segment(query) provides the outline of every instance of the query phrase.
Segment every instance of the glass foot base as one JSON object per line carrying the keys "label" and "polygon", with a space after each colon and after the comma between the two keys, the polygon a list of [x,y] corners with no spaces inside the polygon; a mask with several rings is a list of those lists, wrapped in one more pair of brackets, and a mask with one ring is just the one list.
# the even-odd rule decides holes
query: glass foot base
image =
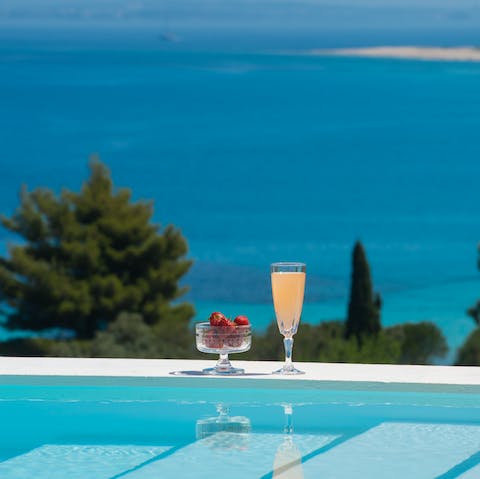
{"label": "glass foot base", "polygon": [[293,367],[287,368],[283,367],[280,369],[272,372],[272,374],[285,375],[298,375],[305,374],[305,372],[297,369],[292,366]]}
{"label": "glass foot base", "polygon": [[240,368],[224,368],[226,369],[213,367],[214,368],[207,368],[202,371],[204,374],[213,375],[241,375],[245,373],[245,370]]}

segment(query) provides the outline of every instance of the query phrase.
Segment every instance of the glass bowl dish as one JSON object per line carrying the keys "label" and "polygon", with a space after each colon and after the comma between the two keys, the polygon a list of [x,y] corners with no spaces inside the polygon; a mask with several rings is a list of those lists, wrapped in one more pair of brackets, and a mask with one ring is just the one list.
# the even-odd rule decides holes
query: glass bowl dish
{"label": "glass bowl dish", "polygon": [[196,346],[199,351],[207,353],[219,354],[219,358],[214,368],[207,368],[202,371],[206,374],[219,374],[223,375],[234,374],[243,374],[245,370],[232,367],[228,357],[228,354],[245,352],[249,350],[251,346],[251,325],[219,326],[211,326],[209,322],[196,323]]}

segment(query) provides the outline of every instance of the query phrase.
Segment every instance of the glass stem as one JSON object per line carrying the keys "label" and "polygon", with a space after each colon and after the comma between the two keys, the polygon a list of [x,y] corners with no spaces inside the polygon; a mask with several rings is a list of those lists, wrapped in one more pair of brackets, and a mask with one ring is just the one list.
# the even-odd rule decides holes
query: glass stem
{"label": "glass stem", "polygon": [[292,357],[292,353],[294,340],[293,337],[285,337],[284,340],[285,356],[285,360],[284,369],[289,370],[293,369]]}
{"label": "glass stem", "polygon": [[284,409],[285,419],[286,421],[284,429],[284,433],[288,435],[293,434],[293,423],[292,418],[293,412],[292,405],[290,404],[286,404],[284,405]]}
{"label": "glass stem", "polygon": [[231,364],[228,357],[228,354],[225,354],[221,353],[217,362],[216,367],[217,370],[227,370],[231,368]]}

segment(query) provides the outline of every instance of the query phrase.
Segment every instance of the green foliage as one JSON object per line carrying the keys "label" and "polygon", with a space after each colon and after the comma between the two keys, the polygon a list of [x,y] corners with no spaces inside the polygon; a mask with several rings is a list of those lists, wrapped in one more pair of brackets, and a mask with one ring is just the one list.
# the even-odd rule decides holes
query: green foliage
{"label": "green foliage", "polygon": [[45,356],[48,350],[48,346],[45,344],[45,340],[35,338],[19,338],[1,342],[0,343],[0,356],[34,357]]}
{"label": "green foliage", "polygon": [[397,362],[401,364],[430,364],[434,358],[443,358],[449,350],[445,339],[441,331],[435,324],[426,321],[418,323],[408,323],[399,325],[386,329],[385,332],[388,336],[398,339],[401,344],[400,354]]}
{"label": "green foliage", "polygon": [[246,359],[257,360],[276,360],[282,358],[284,350],[282,341],[283,339],[279,332],[278,327],[276,322],[271,322],[264,334],[254,334],[252,338],[251,350],[241,355]]}
{"label": "green foliage", "polygon": [[143,321],[141,315],[135,314],[122,313],[115,322],[111,323],[106,331],[98,332],[92,342],[91,351],[92,356],[97,357],[159,357],[154,354],[157,350],[154,336],[152,333],[152,328]]}
{"label": "green foliage", "polygon": [[364,363],[395,363],[398,356],[399,346],[396,342],[381,333],[370,336],[363,336],[361,344],[355,337],[346,338],[344,323],[337,321],[331,321],[315,326],[304,324],[301,332],[296,340],[295,359],[306,361]]}
{"label": "green foliage", "polygon": [[7,328],[40,331],[52,328],[63,328],[73,330],[77,339],[92,339],[97,331],[103,329],[123,311],[131,311],[141,314],[146,324],[153,326],[168,323],[169,327],[187,330],[189,321],[193,314],[192,306],[185,303],[171,305],[186,291],[177,284],[190,267],[191,262],[185,259],[187,244],[180,231],[168,225],[160,235],[158,225],[149,224],[154,210],[149,202],[131,202],[131,192],[127,189],[114,190],[109,170],[95,158],[90,164],[91,175],[78,194],[65,189],[57,198],[49,189],[37,189],[31,192],[22,189],[20,206],[11,218],[2,217],[2,223],[8,229],[23,238],[24,244],[10,247],[10,257],[0,260],[0,299],[9,305]]}
{"label": "green foliage", "polygon": [[[431,323],[406,324],[384,329],[376,334],[362,337],[362,343],[358,342],[355,336],[346,339],[345,330],[345,324],[341,321],[328,321],[317,325],[303,324],[295,337],[294,348],[294,359],[300,361],[400,364],[430,364],[435,358],[444,356],[447,351],[445,339],[439,329]],[[252,345],[252,350],[246,355],[248,359],[271,360],[284,360],[284,351],[282,338],[275,323],[271,323],[265,334],[255,336]]]}
{"label": "green foliage", "polygon": [[52,341],[46,348],[46,354],[50,356],[73,357],[107,357],[140,358],[189,358],[198,356],[198,352],[194,349],[193,332],[187,328],[183,328],[180,322],[172,321],[171,325],[161,323],[151,326],[145,323],[140,314],[122,312],[114,322],[110,323],[106,331],[98,331],[93,340]]}
{"label": "green foliage", "polygon": [[457,356],[455,363],[456,365],[473,366],[480,366],[480,328],[476,328],[469,336],[465,342],[459,350]]}
{"label": "green foliage", "polygon": [[347,339],[355,336],[360,344],[365,337],[378,334],[381,330],[380,315],[381,301],[379,295],[374,295],[372,289],[372,283],[370,274],[370,270],[363,245],[358,240],[354,247],[352,258],[352,272],[350,298],[348,308],[348,315],[346,323],[345,334]]}
{"label": "green foliage", "polygon": [[92,340],[52,340],[48,343],[44,343],[44,356],[65,357],[92,357],[91,346]]}
{"label": "green foliage", "polygon": [[478,302],[473,306],[467,310],[467,314],[472,317],[472,318],[479,327],[480,325],[480,301],[476,301]]}
{"label": "green foliage", "polygon": [[[457,356],[455,364],[460,365],[472,365],[480,366],[480,299],[476,304],[467,310],[467,314],[470,315],[478,327],[473,331],[459,350]],[[478,248],[478,256],[477,265],[480,270],[480,242]]]}
{"label": "green foliage", "polygon": [[[476,304],[467,310],[467,314],[470,315],[477,325],[478,326],[480,326],[480,299]],[[477,265],[480,270],[480,244],[479,242],[478,249],[478,254]]]}

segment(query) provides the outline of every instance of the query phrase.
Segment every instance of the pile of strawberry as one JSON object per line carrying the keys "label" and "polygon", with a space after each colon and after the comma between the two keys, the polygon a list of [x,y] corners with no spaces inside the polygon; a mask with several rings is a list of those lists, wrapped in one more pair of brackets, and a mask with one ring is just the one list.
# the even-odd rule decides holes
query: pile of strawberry
{"label": "pile of strawberry", "polygon": [[213,349],[221,349],[225,346],[230,347],[240,347],[243,341],[245,334],[238,326],[247,326],[251,324],[246,316],[238,316],[232,321],[220,312],[213,312],[209,318],[209,322],[212,328],[204,334],[203,341],[206,347]]}
{"label": "pile of strawberry", "polygon": [[237,326],[245,326],[251,324],[246,316],[238,316],[232,321],[230,320],[224,315],[220,312],[212,312],[209,318],[210,326],[214,326],[234,328]]}

